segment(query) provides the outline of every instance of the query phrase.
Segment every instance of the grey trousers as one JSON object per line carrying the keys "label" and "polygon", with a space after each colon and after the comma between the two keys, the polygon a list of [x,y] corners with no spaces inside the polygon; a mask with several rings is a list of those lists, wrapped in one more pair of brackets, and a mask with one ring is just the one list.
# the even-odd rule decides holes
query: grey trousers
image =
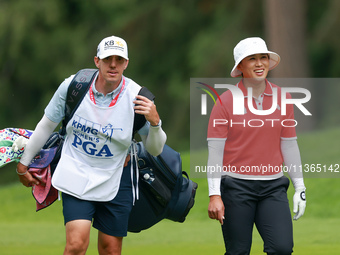
{"label": "grey trousers", "polygon": [[221,194],[225,207],[225,220],[222,229],[226,250],[225,255],[243,255],[250,254],[252,240],[253,226],[255,225],[264,242],[264,252],[271,255],[277,254],[284,255],[292,254],[293,244],[293,239],[292,220],[287,197],[287,191],[289,184],[289,179],[284,176],[275,180],[243,180],[230,177],[223,177],[221,181]]}

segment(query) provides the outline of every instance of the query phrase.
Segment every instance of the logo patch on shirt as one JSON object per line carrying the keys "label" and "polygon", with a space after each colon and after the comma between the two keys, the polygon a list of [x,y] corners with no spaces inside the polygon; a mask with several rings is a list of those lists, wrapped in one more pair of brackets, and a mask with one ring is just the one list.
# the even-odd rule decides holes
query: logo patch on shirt
{"label": "logo patch on shirt", "polygon": [[120,130],[118,131],[123,131],[123,129],[121,128],[115,128],[111,125],[113,124],[109,124],[105,126],[102,130],[103,134],[106,135],[106,139],[105,143],[109,140],[111,142],[112,137],[115,131]]}
{"label": "logo patch on shirt", "polygon": [[102,128],[100,124],[87,120],[77,115],[76,114],[72,121],[73,135],[73,141],[71,144],[75,149],[81,153],[85,154],[92,157],[108,158],[112,158],[114,155],[110,149],[109,145],[112,141],[113,136],[115,132],[124,130],[121,128],[115,128],[111,123]]}

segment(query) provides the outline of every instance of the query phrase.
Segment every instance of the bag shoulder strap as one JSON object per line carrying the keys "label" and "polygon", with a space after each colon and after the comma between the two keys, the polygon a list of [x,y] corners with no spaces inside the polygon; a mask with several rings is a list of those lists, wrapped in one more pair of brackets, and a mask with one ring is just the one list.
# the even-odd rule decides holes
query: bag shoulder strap
{"label": "bag shoulder strap", "polygon": [[[67,92],[65,112],[65,117],[63,121],[62,128],[60,134],[65,136],[66,132],[66,126],[69,121],[73,116],[73,115],[79,106],[81,102],[85,96],[89,88],[97,74],[98,70],[96,69],[83,69],[79,71],[74,77],[70,84]],[[134,118],[133,137],[137,131],[145,125],[146,121],[144,115],[138,114],[135,113]],[[138,94],[144,96],[153,101],[154,101],[155,97],[146,87],[142,87]]]}
{"label": "bag shoulder strap", "polygon": [[[136,114],[136,112],[134,116],[134,121],[133,132],[132,136],[133,138],[136,133],[136,132],[144,126],[146,122],[145,116],[140,114]],[[141,95],[146,97],[152,101],[154,101],[155,97],[146,87],[142,87],[139,92],[138,95]]]}
{"label": "bag shoulder strap", "polygon": [[62,128],[60,132],[61,136],[66,134],[66,126],[69,121],[73,116],[73,115],[79,106],[81,102],[85,96],[89,88],[97,74],[98,70],[96,69],[83,69],[79,71],[74,77],[70,84],[67,92],[65,112],[65,117],[62,124]]}

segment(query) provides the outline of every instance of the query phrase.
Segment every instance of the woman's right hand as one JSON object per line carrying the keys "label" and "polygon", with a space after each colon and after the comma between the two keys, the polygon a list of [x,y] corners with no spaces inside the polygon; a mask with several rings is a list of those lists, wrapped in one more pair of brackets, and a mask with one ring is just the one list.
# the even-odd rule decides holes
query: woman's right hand
{"label": "woman's right hand", "polygon": [[225,209],[221,196],[217,195],[212,195],[211,197],[210,195],[210,200],[208,208],[208,212],[209,216],[211,219],[215,219],[219,221],[221,225],[223,225],[224,217],[224,213]]}

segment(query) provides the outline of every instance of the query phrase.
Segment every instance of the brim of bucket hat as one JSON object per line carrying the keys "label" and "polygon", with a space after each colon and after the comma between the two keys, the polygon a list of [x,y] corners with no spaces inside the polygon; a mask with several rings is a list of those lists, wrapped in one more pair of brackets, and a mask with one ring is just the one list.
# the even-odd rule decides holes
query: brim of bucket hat
{"label": "brim of bucket hat", "polygon": [[245,53],[244,56],[241,57],[239,61],[236,62],[230,74],[232,78],[233,77],[237,77],[242,75],[242,73],[237,67],[242,60],[247,57],[251,55],[258,54],[268,54],[270,55],[269,66],[269,70],[275,69],[274,68],[279,64],[280,60],[280,56],[276,53],[271,51],[266,51],[268,52],[257,52]]}

